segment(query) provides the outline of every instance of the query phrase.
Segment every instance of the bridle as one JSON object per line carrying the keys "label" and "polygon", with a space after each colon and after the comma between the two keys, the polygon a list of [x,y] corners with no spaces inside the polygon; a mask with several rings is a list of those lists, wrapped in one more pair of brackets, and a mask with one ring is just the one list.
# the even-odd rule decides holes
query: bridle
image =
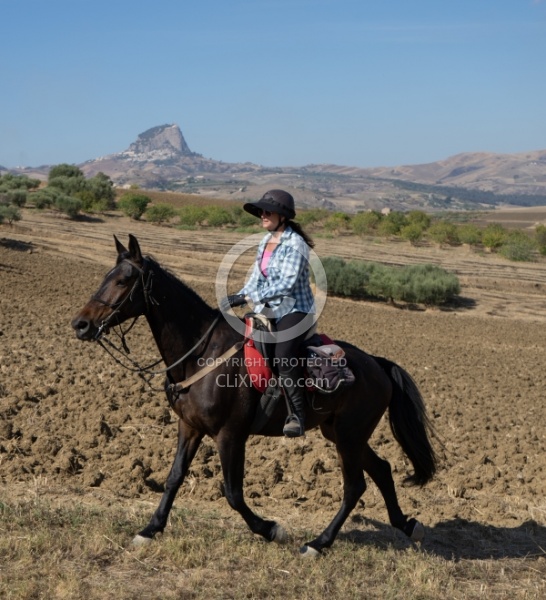
{"label": "bridle", "polygon": [[[126,262],[139,271],[140,276],[136,279],[129,293],[119,302],[109,303],[95,296],[91,297],[93,300],[113,309],[112,313],[101,322],[94,339],[116,362],[128,370],[137,373],[152,387],[150,383],[154,376],[167,373],[190,357],[201,344],[207,340],[220,318],[220,314],[215,318],[210,326],[193,347],[180,358],[165,368],[158,370],[152,370],[164,360],[162,358],[144,367],[129,357],[130,351],[126,341],[126,336],[134,326],[141,315],[137,315],[127,329],[123,330],[121,323],[117,332],[111,322],[128,301],[132,301],[134,293],[141,285],[146,307],[143,314],[147,313],[153,305],[158,306],[159,302],[152,296],[153,270],[149,268],[149,261],[144,258],[143,268],[127,258],[120,262]],[[120,339],[121,349],[104,336],[111,329]],[[114,352],[122,355],[131,365],[126,364],[116,356]]]}
{"label": "bridle", "polygon": [[[130,291],[120,302],[108,303],[95,295],[91,299],[114,310],[106,319],[104,319],[101,323],[94,337],[94,340],[100,342],[103,335],[110,328],[110,324],[113,319],[121,310],[127,302],[133,299],[133,295],[139,286],[142,285],[144,298],[146,306],[145,314],[152,304],[158,305],[158,303],[151,294],[153,278],[153,270],[149,269],[147,259],[144,259],[144,266],[141,267],[129,259],[124,259],[120,264],[125,262],[140,272],[140,276],[135,281]],[[123,332],[120,326],[122,342],[123,342],[125,334],[129,332],[140,316],[136,316],[127,330]]]}

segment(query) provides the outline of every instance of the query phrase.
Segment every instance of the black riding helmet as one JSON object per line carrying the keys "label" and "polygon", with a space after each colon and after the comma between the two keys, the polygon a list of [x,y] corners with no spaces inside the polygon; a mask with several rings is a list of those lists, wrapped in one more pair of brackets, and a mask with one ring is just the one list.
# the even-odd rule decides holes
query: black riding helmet
{"label": "black riding helmet", "polygon": [[245,204],[243,205],[244,210],[259,218],[263,210],[274,212],[286,217],[292,219],[296,216],[294,199],[292,195],[285,191],[276,189],[274,189],[265,193],[259,201]]}

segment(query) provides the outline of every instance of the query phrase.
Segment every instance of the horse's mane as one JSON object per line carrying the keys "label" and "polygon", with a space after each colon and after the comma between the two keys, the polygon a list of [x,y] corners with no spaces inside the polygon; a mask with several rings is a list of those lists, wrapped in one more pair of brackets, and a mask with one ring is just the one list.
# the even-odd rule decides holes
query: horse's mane
{"label": "horse's mane", "polygon": [[172,291],[173,297],[183,297],[185,306],[189,309],[207,313],[207,316],[214,316],[218,309],[213,308],[194,290],[182,281],[170,270],[162,266],[152,255],[146,255],[145,260],[150,264],[150,268],[155,272],[161,272],[164,276],[168,284]]}

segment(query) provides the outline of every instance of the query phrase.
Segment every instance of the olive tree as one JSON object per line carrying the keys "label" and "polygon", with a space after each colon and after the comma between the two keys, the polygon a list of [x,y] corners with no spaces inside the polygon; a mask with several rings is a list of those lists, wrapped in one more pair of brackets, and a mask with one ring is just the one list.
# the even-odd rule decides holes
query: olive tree
{"label": "olive tree", "polygon": [[132,193],[130,192],[122,196],[117,203],[120,210],[129,217],[135,220],[139,220],[145,213],[148,205],[151,201],[151,198],[143,194]]}

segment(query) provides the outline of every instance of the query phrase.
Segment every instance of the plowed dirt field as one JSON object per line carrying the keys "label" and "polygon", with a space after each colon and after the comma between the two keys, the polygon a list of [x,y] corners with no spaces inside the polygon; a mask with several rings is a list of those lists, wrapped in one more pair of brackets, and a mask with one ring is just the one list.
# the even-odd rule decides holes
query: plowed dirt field
{"label": "plowed dirt field", "polygon": [[[350,237],[316,238],[318,256],[336,255],[395,264],[433,262],[457,273],[462,284],[461,303],[448,309],[407,309],[375,303],[328,298],[319,329],[400,364],[417,380],[435,427],[445,446],[437,478],[423,489],[402,487],[408,467],[384,420],[372,438],[372,446],[392,464],[403,510],[422,521],[428,529],[428,547],[449,557],[476,558],[538,556],[546,549],[546,262],[518,264],[463,248],[413,247],[406,243],[369,241]],[[142,249],[173,271],[211,303],[215,304],[214,281],[221,258],[244,234],[215,231],[181,231],[134,221],[115,215],[88,221],[72,221],[51,213],[26,210],[17,226],[0,225],[0,491],[5,498],[38,490],[71,500],[74,489],[100,503],[105,497],[149,500],[151,514],[175,453],[176,423],[162,392],[149,389],[140,379],[117,364],[95,344],[78,342],[70,326],[71,318],[86,301],[115,262],[114,233],[125,243],[130,232],[138,237]],[[263,516],[278,517],[287,525],[298,520],[320,531],[337,510],[341,497],[341,480],[334,447],[313,430],[301,441],[252,437],[248,445],[245,491],[251,505]],[[220,465],[211,440],[205,439],[176,503],[223,503]],[[378,532],[388,520],[382,500],[372,482],[344,531]],[[128,337],[132,352],[142,362],[158,357],[143,320]]]}

